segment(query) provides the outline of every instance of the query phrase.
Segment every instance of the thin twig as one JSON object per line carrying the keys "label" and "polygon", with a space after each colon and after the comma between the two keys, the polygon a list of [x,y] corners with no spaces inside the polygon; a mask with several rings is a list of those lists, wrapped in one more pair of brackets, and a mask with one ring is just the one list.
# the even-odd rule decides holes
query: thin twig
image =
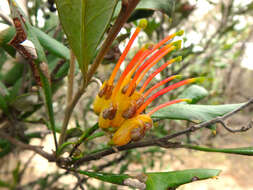
{"label": "thin twig", "polygon": [[[173,72],[172,76],[173,75],[176,75],[180,73],[188,67],[193,63],[194,63],[198,60],[200,55],[208,51],[206,50],[209,48],[216,36],[218,36],[218,39],[222,37],[221,36],[220,34],[224,29],[227,25],[229,15],[230,11],[227,9],[231,9],[231,7],[233,4],[233,0],[230,0],[227,7],[225,7],[225,10],[222,15],[222,19],[220,21],[219,26],[218,26],[216,31],[209,37],[204,46],[202,50],[194,54],[194,57],[187,62],[182,65],[177,71]],[[209,51],[211,52],[205,57],[208,57],[212,55],[213,53],[213,51]],[[204,37],[203,39],[205,39]]]}
{"label": "thin twig", "polygon": [[[211,125],[216,123],[220,123],[221,119],[223,121],[240,111],[245,108],[251,104],[253,104],[253,98],[241,106],[234,110],[220,117],[215,118],[211,120],[200,123],[201,124],[194,125],[182,131],[160,138],[137,142],[128,144],[123,146],[117,147],[117,152],[137,148],[151,146],[158,146],[166,148],[180,148],[180,143],[170,142],[167,141],[169,140],[179,136],[194,132],[195,131]],[[116,153],[116,152],[113,148],[109,148],[109,149],[92,154],[86,156],[82,158],[74,163],[75,166],[79,166],[84,163],[87,162],[94,160],[97,160],[105,156]],[[239,130],[236,131],[238,132],[242,132],[251,128],[251,127],[247,126],[249,127],[243,127]]]}
{"label": "thin twig", "polygon": [[51,73],[50,79],[51,77],[52,82],[58,82],[56,81],[63,79],[61,78],[55,78],[55,76],[65,63],[67,61],[63,59],[59,60],[61,61],[58,61],[57,65],[55,67]]}
{"label": "thin twig", "polygon": [[[68,80],[67,97],[67,104],[66,102],[67,108],[70,107],[72,103],[73,91],[74,78],[75,66],[75,57],[73,52],[71,49],[70,54],[70,66],[68,76]],[[66,116],[66,112],[65,111],[65,115],[63,124],[61,130],[59,141],[59,145],[61,145],[63,143],[66,136],[66,134],[68,123],[70,117],[70,114],[67,118]],[[69,109],[66,109],[66,110],[67,111]],[[69,119],[68,120],[64,120],[67,119]]]}
{"label": "thin twig", "polygon": [[67,90],[68,88],[67,97],[67,104],[70,104],[73,96],[73,90],[74,80],[75,64],[75,57],[73,52],[71,49],[70,54],[70,64],[68,76],[68,86]]}
{"label": "thin twig", "polygon": [[79,186],[81,190],[85,190],[82,184],[87,180],[87,177],[79,177],[81,176],[77,173],[73,173],[73,174],[77,179],[78,180],[74,188],[72,189],[74,190],[78,188]]}
{"label": "thin twig", "polygon": [[45,158],[50,162],[52,162],[56,161],[55,156],[52,154],[50,154],[42,150],[42,147],[38,146],[34,146],[27,144],[24,143],[8,135],[7,133],[0,131],[0,137],[7,140],[14,145],[15,145],[21,148],[22,149],[30,150],[37,153],[38,154]]}
{"label": "thin twig", "polygon": [[9,25],[13,25],[12,19],[8,16],[2,12],[0,12],[0,18],[1,18]]}
{"label": "thin twig", "polygon": [[121,162],[126,159],[130,152],[128,150],[127,152],[123,154],[119,157],[108,162],[104,164],[98,166],[98,168],[97,166],[95,170],[96,172],[101,171],[106,168],[111,166],[115,164],[119,164]]}
{"label": "thin twig", "polygon": [[29,158],[24,165],[24,166],[19,175],[19,183],[21,181],[24,174],[29,165],[36,154],[34,151],[33,153]]}
{"label": "thin twig", "polygon": [[222,119],[218,122],[226,129],[226,130],[232,133],[243,132],[249,130],[251,127],[252,129],[252,121],[249,122],[247,126],[243,126],[238,129],[232,129],[228,127]]}
{"label": "thin twig", "polygon": [[[62,131],[66,131],[69,121],[70,118],[74,108],[78,101],[80,99],[84,92],[86,87],[86,83],[83,81],[81,86],[75,95],[70,104],[68,104],[65,111],[64,118],[62,126]],[[63,133],[65,134],[61,134],[59,141],[59,145],[60,145],[64,142],[66,134],[66,132]]]}
{"label": "thin twig", "polygon": [[95,125],[92,127],[86,130],[75,144],[71,151],[70,152],[69,157],[73,157],[72,156],[80,145],[81,145],[81,143],[85,142],[86,139],[91,135],[99,128],[97,123],[96,125]]}

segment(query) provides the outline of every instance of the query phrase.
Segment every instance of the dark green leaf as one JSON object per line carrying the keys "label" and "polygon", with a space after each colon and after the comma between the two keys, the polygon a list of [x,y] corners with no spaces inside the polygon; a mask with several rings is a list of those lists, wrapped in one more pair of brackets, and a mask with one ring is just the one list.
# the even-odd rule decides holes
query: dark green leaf
{"label": "dark green leaf", "polygon": [[177,97],[180,98],[188,98],[192,100],[191,104],[195,104],[196,103],[202,99],[208,96],[208,91],[204,88],[200,86],[196,85],[192,85],[190,86],[183,91],[184,92]]}
{"label": "dark green leaf", "polygon": [[[128,21],[129,22],[133,21],[137,19],[144,18],[151,16],[154,12],[155,11],[160,11],[168,15],[169,16],[171,16],[173,11],[174,11],[175,5],[175,1],[173,0],[141,0],[135,9]],[[121,4],[118,4],[115,10],[114,15],[113,17],[115,18],[119,13],[120,12]]]}
{"label": "dark green leaf", "polygon": [[95,125],[91,127],[84,131],[84,132],[78,141],[77,144],[79,144],[83,142],[91,135],[99,128],[98,123],[95,124]]}
{"label": "dark green leaf", "polygon": [[22,85],[22,78],[19,78],[15,83],[10,91],[9,101],[10,100],[11,101],[20,94],[19,93],[19,92]]}
{"label": "dark green leaf", "polygon": [[11,86],[13,86],[16,82],[18,80],[22,77],[23,69],[24,69],[24,65],[25,64],[21,63],[14,62],[14,64],[10,70],[4,75],[3,74],[3,79],[2,79],[6,85]]}
{"label": "dark green leaf", "polygon": [[12,172],[13,179],[14,183],[14,187],[19,183],[20,175],[20,168],[21,164],[19,160],[16,167]]}
{"label": "dark green leaf", "polygon": [[5,85],[5,84],[0,81],[0,94],[3,96],[9,96],[10,95],[9,91]]}
{"label": "dark green leaf", "polygon": [[30,140],[30,139],[35,138],[37,138],[42,139],[43,137],[43,133],[39,132],[33,132],[31,133],[25,134],[25,137]]}
{"label": "dark green leaf", "polygon": [[[8,58],[4,50],[5,49],[0,48],[0,70],[1,71],[3,66],[6,62],[8,59]],[[0,71],[0,76],[0,80],[2,80],[2,74]]]}
{"label": "dark green leaf", "polygon": [[[70,58],[70,56],[69,49],[61,43],[50,36],[44,32],[37,28],[33,27],[33,31],[40,43],[43,47],[45,49],[51,53],[55,55],[64,59],[69,60]],[[0,33],[0,47],[2,46],[6,49],[7,45],[9,48],[13,48],[7,44],[14,36],[15,34],[15,29],[14,27],[10,27]],[[2,40],[1,42],[1,38],[5,38],[5,40]]]}
{"label": "dark green leaf", "polygon": [[4,157],[6,155],[11,152],[12,147],[11,149],[11,143],[9,141],[2,139],[0,139],[0,158]]}
{"label": "dark green leaf", "polygon": [[23,94],[19,96],[18,96],[14,99],[11,100],[11,106],[12,106],[16,109],[20,111],[25,111],[23,112],[32,111],[35,105],[38,104],[39,104],[38,95],[35,93],[26,93],[28,94]]}
{"label": "dark green leaf", "polygon": [[72,142],[66,142],[64,143],[60,146],[56,152],[57,157],[58,156],[62,154],[63,153],[65,152],[63,152],[66,147],[72,144],[75,144]]}
{"label": "dark green leaf", "polygon": [[14,48],[7,43],[12,39],[15,34],[15,31],[13,27],[9,27],[11,28],[8,28],[0,32],[0,47],[1,47],[13,57],[15,57],[16,52]]}
{"label": "dark green leaf", "polygon": [[142,18],[146,18],[152,16],[154,12],[154,10],[144,9],[138,9],[136,10],[135,10],[127,21],[127,22],[131,22]]}
{"label": "dark green leaf", "polygon": [[66,133],[66,140],[70,138],[76,137],[80,137],[83,133],[83,131],[79,128],[75,127],[75,128],[68,129]]}
{"label": "dark green leaf", "polygon": [[212,169],[191,169],[189,170],[178,171],[168,172],[162,172],[146,173],[147,176],[146,187],[147,190],[167,190],[170,188],[176,188],[181,185],[195,181],[200,180],[202,180],[218,176],[221,171],[220,170]]}
{"label": "dark green leaf", "polygon": [[33,28],[34,32],[38,39],[41,45],[47,50],[51,53],[55,55],[64,59],[69,60],[70,58],[70,53],[68,48],[58,41],[54,39],[42,31],[34,27]]}
{"label": "dark green leaf", "polygon": [[174,8],[175,2],[174,0],[154,0],[156,1],[152,0],[141,0],[139,4],[137,5],[136,9],[143,9],[158,10],[170,16],[171,16],[172,12]]}
{"label": "dark green leaf", "polygon": [[57,79],[60,79],[67,75],[69,67],[69,63],[68,62],[64,64],[55,75],[56,80]]}
{"label": "dark green leaf", "polygon": [[103,136],[107,135],[106,134],[106,132],[102,131],[95,133],[89,136],[86,140],[89,141],[96,138]]}
{"label": "dark green leaf", "polygon": [[8,187],[6,188],[11,187],[11,185],[7,183],[2,180],[0,180],[0,187]]}
{"label": "dark green leaf", "polygon": [[8,114],[8,105],[6,100],[4,96],[0,93],[0,109],[6,114]]}
{"label": "dark green leaf", "polygon": [[27,21],[23,23],[23,28],[25,31],[27,35],[28,40],[32,42],[35,47],[35,48],[37,55],[37,59],[34,61],[39,71],[41,81],[44,92],[46,105],[48,113],[50,125],[52,125],[50,127],[53,131],[54,138],[56,144],[56,136],[55,125],[53,108],[52,103],[52,95],[50,83],[48,79],[40,69],[39,65],[43,62],[44,64],[48,63],[43,49],[40,43],[35,34],[34,29],[28,21],[27,17],[25,15],[18,5],[15,0],[11,0],[9,1],[11,12],[13,17],[18,17],[20,21],[21,20],[20,15],[20,13],[25,20]]}
{"label": "dark green leaf", "polygon": [[253,156],[253,147],[249,147],[235,148],[213,148],[197,146],[195,145],[185,144],[184,146],[188,148],[201,151],[212,152],[219,152],[233,154],[246,155]]}
{"label": "dark green leaf", "polygon": [[124,185],[124,180],[128,178],[130,178],[130,176],[126,174],[113,174],[107,173],[95,172],[91,172],[78,170],[77,172],[84,175],[94,178],[98,179],[102,181],[111,183],[120,185]]}
{"label": "dark green leaf", "polygon": [[109,23],[114,10],[115,5],[117,4],[117,0],[96,0],[98,1],[90,0],[85,1],[81,0],[57,0],[56,3],[61,23],[66,34],[68,38],[71,48],[75,54],[77,58],[80,68],[83,74],[85,74],[87,70],[89,64],[94,55],[94,53]]}
{"label": "dark green leaf", "polygon": [[159,110],[152,115],[152,118],[161,119],[171,119],[186,120],[198,123],[205,121],[207,121],[230,112],[244,104],[235,104],[215,105],[198,105],[180,104],[176,104],[167,107],[163,109]]}

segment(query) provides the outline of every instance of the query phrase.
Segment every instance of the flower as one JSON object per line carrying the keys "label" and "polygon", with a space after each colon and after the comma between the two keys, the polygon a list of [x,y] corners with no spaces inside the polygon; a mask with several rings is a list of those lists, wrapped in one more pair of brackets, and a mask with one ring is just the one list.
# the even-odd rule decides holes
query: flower
{"label": "flower", "polygon": [[147,90],[146,89],[149,83],[155,76],[172,63],[181,61],[182,57],[179,56],[168,61],[148,76],[146,80],[142,85],[140,89],[137,88],[147,72],[167,54],[181,48],[181,40],[165,44],[176,36],[181,36],[184,32],[181,30],[168,36],[155,45],[148,44],[143,46],[135,55],[125,68],[115,85],[114,80],[119,69],[133,43],[141,29],[146,27],[148,21],[144,20],[141,20],[118,61],[109,79],[104,82],[100,89],[98,94],[95,99],[93,105],[94,112],[99,115],[99,127],[109,132],[113,132],[112,143],[117,146],[121,146],[130,142],[131,140],[136,141],[142,138],[147,130],[151,128],[153,123],[151,117],[153,113],[160,109],[173,104],[185,101],[191,101],[188,99],[179,99],[170,101],[158,106],[146,114],[142,113],[151,102],[160,96],[178,87],[201,80],[201,78],[192,78],[181,81],[167,87],[155,93],[153,91],[164,84],[172,80],[180,78],[180,75],[171,76],[161,81]]}

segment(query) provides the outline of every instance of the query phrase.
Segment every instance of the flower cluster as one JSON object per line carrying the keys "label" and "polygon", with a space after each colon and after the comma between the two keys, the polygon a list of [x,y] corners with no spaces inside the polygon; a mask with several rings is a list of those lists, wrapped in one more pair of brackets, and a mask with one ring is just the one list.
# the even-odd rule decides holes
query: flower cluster
{"label": "flower cluster", "polygon": [[130,142],[131,140],[136,141],[140,139],[144,136],[146,131],[152,127],[152,122],[151,115],[158,110],[166,106],[185,101],[189,101],[189,99],[179,99],[170,101],[158,106],[149,112],[144,114],[144,111],[149,104],[158,97],[174,89],[186,84],[192,83],[201,79],[198,78],[193,78],[184,80],[176,83],[154,93],[152,92],[157,88],[174,79],[181,78],[177,75],[171,76],[163,80],[146,90],[150,81],[158,74],[169,65],[175,62],[181,61],[182,57],[179,56],[170,60],[165,63],[151,74],[147,78],[140,88],[136,89],[148,71],[156,64],[167,54],[181,48],[181,40],[165,44],[176,36],[180,36],[184,33],[182,30],[168,36],[158,43],[154,45],[149,44],[142,47],[128,64],[122,73],[115,85],[114,80],[119,69],[134,41],[141,29],[146,27],[147,21],[142,19],[129,41],[114,69],[109,79],[105,81],[100,89],[98,94],[95,99],[93,105],[95,113],[99,115],[99,127],[105,130],[113,133],[112,143],[117,146],[121,146]]}

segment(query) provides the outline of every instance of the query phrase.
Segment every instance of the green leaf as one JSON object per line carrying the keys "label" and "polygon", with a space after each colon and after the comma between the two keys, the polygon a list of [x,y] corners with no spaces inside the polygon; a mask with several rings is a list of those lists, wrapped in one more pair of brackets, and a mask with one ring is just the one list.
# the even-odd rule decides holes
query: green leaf
{"label": "green leaf", "polygon": [[136,9],[131,15],[129,19],[128,18],[127,22],[132,22],[139,19],[144,18],[151,17],[153,15],[154,11],[155,10],[143,9]]}
{"label": "green leaf", "polygon": [[12,148],[12,146],[10,142],[4,139],[0,139],[0,158],[4,157],[6,155],[11,152]]}
{"label": "green leaf", "polygon": [[34,32],[43,48],[47,50],[51,53],[66,60],[69,60],[70,58],[70,53],[68,48],[61,43],[45,33],[37,28],[33,27]]}
{"label": "green leaf", "polygon": [[83,142],[91,135],[99,128],[98,123],[95,124],[95,125],[85,130],[80,138],[76,143],[79,144]]}
{"label": "green leaf", "polygon": [[154,0],[156,1],[152,0],[141,0],[139,4],[137,5],[136,9],[143,9],[158,10],[170,16],[173,10],[175,5],[175,1],[173,0]]}
{"label": "green leaf", "polygon": [[6,114],[8,114],[8,106],[4,97],[0,94],[0,109]]}
{"label": "green leaf", "polygon": [[8,90],[2,82],[0,80],[0,109],[6,114],[8,114],[8,104],[6,99],[6,95],[7,96],[9,95],[9,91]]}
{"label": "green leaf", "polygon": [[101,132],[94,133],[94,134],[89,136],[86,140],[89,141],[99,137],[105,136],[107,134],[103,131],[99,131]]}
{"label": "green leaf", "polygon": [[221,171],[216,169],[191,169],[189,170],[178,171],[168,172],[162,172],[146,173],[147,177],[148,177],[146,183],[146,190],[167,190],[170,188],[176,188],[181,185],[195,181],[200,180],[202,180],[218,176]]}
{"label": "green leaf", "polygon": [[9,86],[13,86],[16,82],[18,80],[22,77],[23,70],[24,68],[24,64],[22,63],[14,62],[14,64],[10,70],[4,75],[3,76],[2,80],[3,80],[5,84]]}
{"label": "green leaf", "polygon": [[35,105],[39,104],[40,103],[38,99],[38,95],[36,93],[32,92],[30,93],[23,94],[19,96],[18,96],[11,100],[10,105],[16,109],[20,111],[26,112],[28,111],[32,111]]}
{"label": "green leaf", "polygon": [[117,0],[85,0],[87,1],[79,0],[57,0],[56,3],[61,23],[66,34],[68,38],[71,48],[76,56],[81,70],[84,75],[87,71],[88,65],[93,57],[97,47],[100,42],[107,27],[111,19]]}
{"label": "green leaf", "polygon": [[11,187],[11,185],[1,180],[0,181],[0,187],[7,187],[7,188]]}
{"label": "green leaf", "polygon": [[93,172],[78,170],[77,172],[84,175],[94,178],[98,179],[102,181],[111,183],[119,185],[124,185],[124,180],[128,178],[130,178],[130,176],[126,174],[117,174],[105,173],[97,172]]}
{"label": "green leaf", "polygon": [[190,86],[183,91],[184,92],[177,97],[180,98],[188,98],[192,100],[191,103],[191,104],[195,104],[196,103],[202,99],[208,96],[208,91],[204,88],[200,86],[196,85],[192,85]]}
{"label": "green leaf", "polygon": [[[54,55],[55,55],[58,57],[68,60],[70,59],[70,56],[69,49],[61,43],[50,36],[44,32],[37,28],[31,26],[33,29],[33,31],[40,43],[43,47],[45,49]],[[6,47],[12,48],[8,43],[15,35],[15,29],[14,27],[10,27],[0,33],[0,48],[2,45],[4,49],[8,52],[9,52],[9,49],[6,49]],[[1,40],[1,38],[6,38],[3,40]],[[14,53],[13,57],[15,55]]]}
{"label": "green leaf", "polygon": [[244,104],[242,103],[240,104],[235,104],[215,105],[197,105],[181,104],[177,104],[166,107],[160,110],[159,110],[152,115],[152,118],[161,119],[169,119],[186,120],[198,123],[210,120],[219,116],[223,116],[224,114],[228,113]]}
{"label": "green leaf", "polygon": [[233,154],[246,155],[253,156],[253,147],[249,147],[233,148],[213,148],[198,146],[189,144],[185,144],[184,147],[185,147],[196,150],[210,152],[219,152]]}
{"label": "green leaf", "polygon": [[82,135],[83,131],[79,128],[75,127],[75,128],[68,129],[66,133],[66,140],[70,138],[76,137],[80,137]]}
{"label": "green leaf", "polygon": [[39,71],[41,81],[45,97],[45,101],[48,113],[50,125],[51,125],[50,128],[52,128],[55,141],[55,145],[56,143],[56,135],[55,124],[53,108],[52,104],[52,93],[50,83],[48,79],[40,69],[40,65],[43,61],[44,64],[48,63],[43,49],[38,39],[35,34],[34,29],[28,21],[30,19],[28,19],[20,8],[15,0],[9,0],[10,10],[11,8],[12,17],[18,17],[20,21],[21,20],[20,15],[21,13],[22,17],[27,21],[24,22],[22,26],[25,31],[27,35],[27,39],[31,41],[35,47],[35,48],[37,55],[37,59],[35,60],[34,61]]}
{"label": "green leaf", "polygon": [[56,152],[57,157],[58,156],[62,154],[63,153],[65,152],[63,152],[66,147],[75,143],[71,142],[66,142],[64,143],[60,146]]}
{"label": "green leaf", "polygon": [[13,47],[8,44],[8,42],[12,39],[15,34],[15,32],[14,27],[10,27],[0,32],[0,47],[1,47],[13,57],[15,57],[16,51]]}
{"label": "green leaf", "polygon": [[[167,16],[171,16],[174,10],[175,6],[175,1],[173,0],[141,0],[138,4],[134,11],[131,15],[127,22],[131,22],[141,18],[144,18],[149,17],[153,15],[154,11],[160,11],[163,13],[169,15]],[[115,10],[113,18],[115,19],[119,13],[121,8],[121,4],[118,4]]]}
{"label": "green leaf", "polygon": [[9,96],[10,94],[10,93],[6,86],[5,85],[5,84],[0,81],[0,94],[3,96]]}
{"label": "green leaf", "polygon": [[20,175],[20,170],[21,162],[19,161],[18,160],[16,168],[12,171],[12,173],[14,184],[13,183],[14,187],[15,187],[18,183],[21,176]]}
{"label": "green leaf", "polygon": [[19,95],[19,92],[21,88],[22,84],[22,78],[19,78],[15,83],[10,91],[10,94],[8,98],[10,102],[11,101]]}
{"label": "green leaf", "polygon": [[[0,48],[0,71],[2,70],[3,66],[9,58],[8,58],[6,53],[5,52],[3,48]],[[0,72],[0,80],[2,80],[2,73]]]}

